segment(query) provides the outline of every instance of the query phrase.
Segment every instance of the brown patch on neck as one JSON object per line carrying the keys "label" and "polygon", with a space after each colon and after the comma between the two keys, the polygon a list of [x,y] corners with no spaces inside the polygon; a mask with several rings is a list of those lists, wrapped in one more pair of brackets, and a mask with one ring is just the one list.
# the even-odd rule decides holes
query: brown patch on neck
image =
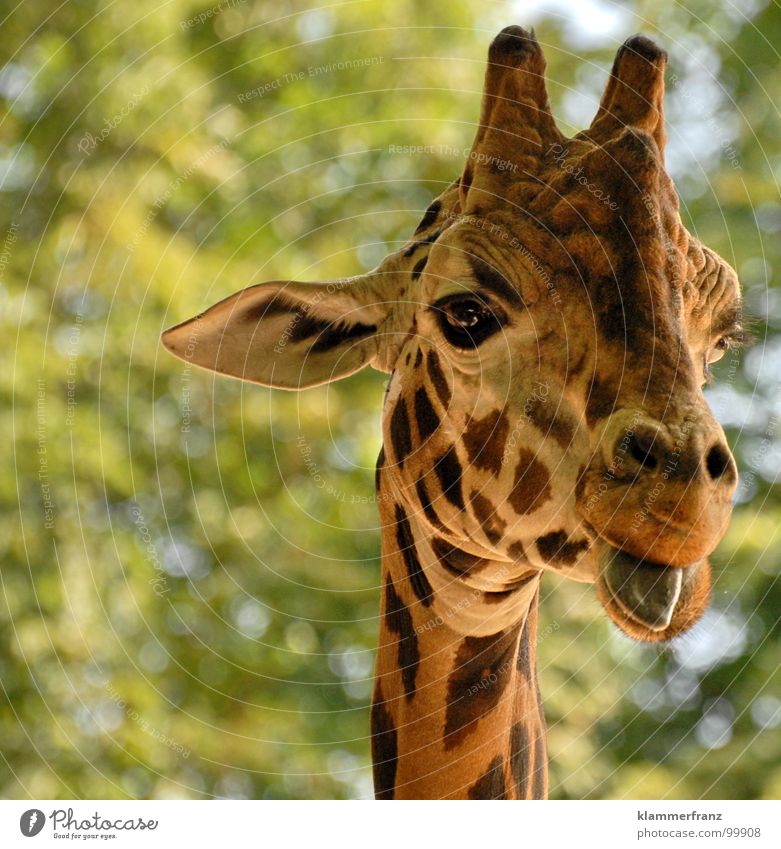
{"label": "brown patch on neck", "polygon": [[386,575],[385,590],[385,622],[389,631],[397,637],[398,666],[400,670],[406,698],[411,699],[414,695],[416,687],[416,677],[420,659],[418,640],[413,626],[412,617],[409,610],[397,593],[390,577]]}
{"label": "brown patch on neck", "polygon": [[375,794],[377,799],[393,799],[394,795],[398,762],[398,733],[388,706],[385,701],[380,683],[376,684],[371,713],[371,741]]}
{"label": "brown patch on neck", "polygon": [[453,749],[477,730],[477,723],[495,708],[512,677],[512,665],[518,642],[518,632],[514,629],[486,637],[466,637],[461,644],[455,658],[453,669],[448,680],[448,699],[446,713],[444,744],[446,750]]}
{"label": "brown patch on neck", "polygon": [[447,410],[451,399],[451,391],[444,373],[442,369],[440,359],[436,351],[430,349],[426,356],[426,365],[428,374],[432,384],[438,396],[443,409]]}
{"label": "brown patch on neck", "polygon": [[496,506],[486,497],[476,490],[473,490],[470,494],[470,503],[472,507],[476,518],[480,524],[482,529],[490,543],[496,545],[502,538],[507,523],[498,515]]}
{"label": "brown patch on neck", "polygon": [[468,790],[468,798],[474,800],[503,800],[508,798],[507,791],[507,784],[504,759],[498,754],[490,763],[486,771]]}
{"label": "brown patch on neck", "polygon": [[455,576],[464,577],[487,563],[481,558],[464,551],[452,545],[442,538],[432,536],[430,543],[433,551],[442,566],[449,572]]}

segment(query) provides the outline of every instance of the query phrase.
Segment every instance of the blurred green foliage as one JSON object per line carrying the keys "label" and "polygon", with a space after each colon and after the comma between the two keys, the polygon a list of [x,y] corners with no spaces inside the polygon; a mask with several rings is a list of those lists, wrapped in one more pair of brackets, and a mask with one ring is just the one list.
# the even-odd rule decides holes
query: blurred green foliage
{"label": "blurred green foliage", "polygon": [[[534,24],[548,55],[551,97],[562,127],[575,131],[590,121],[617,44],[638,29],[658,39],[670,52],[668,164],[680,187],[686,224],[739,268],[760,343],[744,357],[728,354],[708,395],[740,458],[743,472],[734,522],[717,556],[714,606],[696,631],[665,651],[633,644],[610,626],[589,587],[546,579],[542,608],[541,677],[549,724],[554,798],[778,798],[781,794],[779,659],[781,468],[781,293],[773,278],[781,260],[778,139],[779,5],[756,0],[734,7],[711,0],[679,4],[637,3],[384,3],[374,0],[313,9],[286,0],[153,3],[35,1],[6,10],[0,46],[0,276],[2,422],[9,450],[2,474],[0,634],[0,793],[7,797],[346,797],[370,795],[368,712],[378,608],[379,545],[371,469],[377,453],[383,374],[369,373],[297,396],[191,372],[160,350],[159,331],[248,283],[275,278],[314,279],[360,272],[406,238],[432,196],[459,174],[477,119],[485,53],[491,37],[506,23]],[[427,156],[391,154],[389,145],[441,145]]]}

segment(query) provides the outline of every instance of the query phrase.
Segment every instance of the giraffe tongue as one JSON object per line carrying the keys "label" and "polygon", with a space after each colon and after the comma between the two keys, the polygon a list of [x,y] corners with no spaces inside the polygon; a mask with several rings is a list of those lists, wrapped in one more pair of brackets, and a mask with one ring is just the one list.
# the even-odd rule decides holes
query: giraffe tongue
{"label": "giraffe tongue", "polygon": [[638,559],[622,551],[606,546],[603,554],[602,577],[616,603],[634,620],[654,631],[663,631],[669,626],[683,587],[687,580],[696,569],[697,564],[683,568],[665,566]]}

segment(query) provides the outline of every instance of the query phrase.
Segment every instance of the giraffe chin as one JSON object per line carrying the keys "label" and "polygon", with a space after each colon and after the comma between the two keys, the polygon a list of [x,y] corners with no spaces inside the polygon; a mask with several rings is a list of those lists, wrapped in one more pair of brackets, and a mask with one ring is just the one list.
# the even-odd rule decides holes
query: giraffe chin
{"label": "giraffe chin", "polygon": [[710,566],[705,559],[684,567],[675,567],[642,560],[602,542],[598,551],[599,569],[596,586],[601,603],[615,623],[628,635],[642,641],[655,642],[669,640],[689,629],[700,617],[707,606],[710,595]]}

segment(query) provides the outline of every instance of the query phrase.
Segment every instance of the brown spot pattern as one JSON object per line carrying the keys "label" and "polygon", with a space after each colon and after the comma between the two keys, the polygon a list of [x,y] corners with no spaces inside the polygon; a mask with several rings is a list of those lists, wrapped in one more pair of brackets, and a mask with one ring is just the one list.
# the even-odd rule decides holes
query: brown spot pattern
{"label": "brown spot pattern", "polygon": [[616,387],[601,380],[598,375],[594,373],[589,386],[586,407],[586,420],[589,427],[593,428],[598,421],[610,415],[616,410],[618,401]]}
{"label": "brown spot pattern", "polygon": [[427,263],[428,257],[426,256],[418,260],[415,264],[412,271],[412,279],[414,280],[418,278],[422,273]]}
{"label": "brown spot pattern", "polygon": [[397,733],[393,720],[384,700],[381,689],[378,684],[371,711],[371,742],[375,797],[379,800],[392,800],[394,795],[398,756]]}
{"label": "brown spot pattern", "polygon": [[548,563],[560,563],[568,565],[572,565],[581,553],[589,548],[590,542],[584,539],[573,542],[569,541],[568,534],[562,530],[549,533],[537,539],[536,544],[541,557]]}
{"label": "brown spot pattern", "polygon": [[431,226],[436,220],[441,209],[442,205],[440,199],[435,199],[426,210],[418,226],[415,231],[415,234],[419,233]]}
{"label": "brown spot pattern", "polygon": [[551,437],[565,450],[570,447],[576,433],[576,426],[564,413],[555,411],[552,401],[534,396],[528,401],[524,408],[525,413],[530,421],[547,437]]}
{"label": "brown spot pattern", "polygon": [[521,673],[528,684],[532,684],[534,680],[533,662],[534,660],[532,652],[533,648],[531,641],[531,633],[530,624],[528,618],[523,627],[519,642],[519,647],[516,662],[516,668]]}
{"label": "brown spot pattern", "polygon": [[485,637],[466,637],[460,645],[455,659],[454,668],[448,680],[448,689],[444,745],[446,750],[451,750],[476,728],[476,723],[495,708],[512,677],[512,666],[518,637],[516,631],[508,631]]}
{"label": "brown spot pattern", "polygon": [[420,656],[417,637],[415,633],[411,615],[407,607],[397,593],[391,579],[386,577],[385,592],[385,621],[389,630],[397,636],[398,663],[406,696],[409,701],[414,695],[416,676],[420,661]]}
{"label": "brown spot pattern", "polygon": [[546,796],[546,789],[547,757],[544,718],[543,718],[535,740],[535,749],[534,770],[532,778],[532,799],[544,799]]}
{"label": "brown spot pattern", "polygon": [[385,464],[385,455],[384,446],[382,446],[379,453],[375,470],[375,488],[378,493],[381,485],[381,474]]}
{"label": "brown spot pattern", "polygon": [[440,529],[444,530],[444,526],[440,518],[436,512],[431,502],[423,479],[418,479],[415,484],[417,496],[424,514],[431,524]]}
{"label": "brown spot pattern", "polygon": [[414,405],[415,417],[417,424],[419,437],[422,443],[436,431],[440,424],[440,420],[432,405],[425,387],[421,386],[415,391],[414,400]]}
{"label": "brown spot pattern", "polygon": [[514,487],[507,499],[517,514],[522,515],[530,513],[542,506],[551,496],[550,476],[544,464],[536,458],[533,452],[523,447],[519,453],[519,459],[515,474]]}
{"label": "brown spot pattern", "polygon": [[447,409],[451,399],[451,392],[442,368],[438,354],[433,350],[429,350],[426,357],[426,364],[429,377],[443,407]]}
{"label": "brown spot pattern", "polygon": [[451,447],[436,463],[434,468],[442,490],[444,497],[460,510],[464,511],[465,505],[462,490],[462,469],[454,447]]}
{"label": "brown spot pattern", "polygon": [[398,400],[391,416],[390,425],[390,431],[391,441],[395,458],[398,464],[402,465],[406,457],[411,453],[412,447],[409,416],[405,399],[401,396]]}
{"label": "brown spot pattern", "polygon": [[506,523],[502,518],[497,515],[495,506],[490,500],[477,491],[470,492],[470,501],[476,517],[488,539],[493,544],[497,544],[502,538]]}
{"label": "brown spot pattern", "polygon": [[503,800],[507,798],[503,760],[501,756],[496,756],[489,765],[486,771],[468,790],[468,798],[474,800]]}
{"label": "brown spot pattern", "polygon": [[514,561],[527,560],[523,544],[519,541],[514,541],[508,548],[508,554]]}
{"label": "brown spot pattern", "polygon": [[509,425],[505,410],[501,409],[489,413],[481,419],[469,418],[464,431],[463,440],[470,463],[479,469],[489,470],[496,475],[500,473],[502,466],[503,449],[509,432]]}
{"label": "brown spot pattern", "polygon": [[510,737],[510,769],[515,784],[517,799],[527,799],[530,795],[530,787],[534,754],[533,745],[527,726],[521,722],[515,722],[512,727]]}
{"label": "brown spot pattern", "polygon": [[395,507],[396,529],[396,538],[398,547],[406,566],[410,583],[415,594],[424,606],[429,606],[433,598],[433,590],[421,566],[418,558],[413,535],[406,513],[398,503]]}
{"label": "brown spot pattern", "polygon": [[483,559],[453,546],[445,540],[438,537],[431,537],[430,542],[433,551],[443,567],[455,576],[462,577],[485,562]]}

